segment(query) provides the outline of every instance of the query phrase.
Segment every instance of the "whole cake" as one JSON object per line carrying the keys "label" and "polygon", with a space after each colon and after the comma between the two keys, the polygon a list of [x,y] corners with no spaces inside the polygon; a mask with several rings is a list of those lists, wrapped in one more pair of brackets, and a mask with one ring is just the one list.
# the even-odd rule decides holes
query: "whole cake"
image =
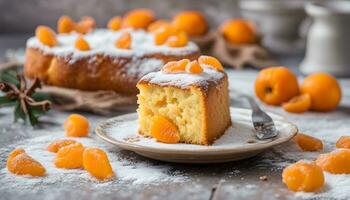
{"label": "whole cake", "polygon": [[200,56],[197,62],[186,59],[175,62],[169,62],[163,67],[161,71],[150,73],[141,78],[137,85],[140,91],[138,98],[139,133],[143,135],[154,137],[160,142],[171,143],[178,143],[176,142],[206,145],[211,144],[222,135],[231,124],[229,108],[228,83],[227,75],[223,70],[221,63],[212,57],[206,56]]}
{"label": "whole cake", "polygon": [[[74,24],[69,17],[59,19],[58,29],[59,35],[49,28],[44,26],[39,26],[36,31],[36,36],[28,39],[26,47],[25,75],[30,78],[38,78],[48,85],[92,91],[101,90],[112,90],[124,94],[137,94],[136,84],[141,77],[150,72],[159,70],[167,62],[186,58],[192,60],[197,58],[199,54],[199,49],[194,43],[187,41],[186,35],[181,32],[164,35],[161,31],[157,34],[145,31],[144,29],[136,29],[129,24],[133,23],[140,26],[135,20],[129,20],[119,25],[119,18],[115,17],[108,24],[109,29],[93,29],[94,24],[91,18],[85,19],[84,23],[80,23]],[[159,40],[158,34],[164,42],[154,42]]]}

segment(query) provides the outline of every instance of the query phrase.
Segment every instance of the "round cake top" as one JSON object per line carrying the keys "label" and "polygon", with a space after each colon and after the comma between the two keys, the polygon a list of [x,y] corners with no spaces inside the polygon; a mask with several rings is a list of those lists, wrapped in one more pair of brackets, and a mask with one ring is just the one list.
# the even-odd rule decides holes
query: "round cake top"
{"label": "round cake top", "polygon": [[[198,52],[199,50],[198,46],[192,42],[188,42],[186,46],[174,48],[175,47],[169,47],[165,45],[155,45],[153,34],[147,32],[143,30],[126,29],[122,29],[118,31],[114,31],[106,29],[97,29],[92,32],[88,33],[83,36],[85,40],[89,43],[91,50],[87,51],[81,51],[75,48],[74,43],[81,34],[74,32],[66,34],[57,34],[58,45],[51,47],[47,46],[40,42],[37,37],[31,37],[27,42],[27,48],[37,48],[41,50],[46,54],[65,57],[69,56],[73,59],[77,59],[81,57],[86,57],[99,54],[116,57],[144,57],[148,55],[160,54],[165,55],[186,55]],[[131,49],[123,49],[114,47],[115,42],[124,32],[130,32],[132,40],[131,45]]]}

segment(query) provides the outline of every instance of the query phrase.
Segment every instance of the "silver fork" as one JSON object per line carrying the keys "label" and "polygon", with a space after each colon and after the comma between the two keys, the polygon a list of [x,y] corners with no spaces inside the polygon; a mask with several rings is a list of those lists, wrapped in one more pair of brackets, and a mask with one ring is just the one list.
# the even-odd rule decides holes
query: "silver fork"
{"label": "silver fork", "polygon": [[271,117],[260,108],[252,97],[246,96],[251,107],[252,111],[252,119],[253,125],[256,131],[256,137],[261,140],[269,139],[277,136],[278,134],[278,130],[277,130]]}

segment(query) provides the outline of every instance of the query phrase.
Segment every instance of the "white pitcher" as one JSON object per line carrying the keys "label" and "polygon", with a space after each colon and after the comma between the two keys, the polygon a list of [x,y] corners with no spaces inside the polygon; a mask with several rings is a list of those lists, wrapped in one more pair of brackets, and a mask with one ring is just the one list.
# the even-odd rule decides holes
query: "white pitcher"
{"label": "white pitcher", "polygon": [[302,72],[307,74],[317,72],[327,72],[337,76],[350,76],[350,1],[326,1],[328,2],[316,3],[308,3],[305,8],[307,13],[313,18],[313,22],[309,30],[307,40],[306,54],[304,59],[300,66]]}

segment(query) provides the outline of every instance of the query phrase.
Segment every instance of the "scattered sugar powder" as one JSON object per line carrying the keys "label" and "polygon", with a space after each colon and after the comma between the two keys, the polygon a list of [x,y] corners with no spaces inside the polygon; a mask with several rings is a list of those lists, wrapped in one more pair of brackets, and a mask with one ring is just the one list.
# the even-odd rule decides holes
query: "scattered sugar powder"
{"label": "scattered sugar powder", "polygon": [[171,166],[166,164],[162,165],[157,165],[146,159],[136,159],[134,155],[128,157],[126,154],[131,152],[123,152],[100,140],[94,135],[87,138],[73,138],[77,141],[80,142],[87,147],[97,147],[106,151],[112,166],[116,174],[116,178],[112,180],[104,182],[100,182],[93,178],[84,169],[59,169],[54,166],[53,161],[55,154],[45,150],[48,144],[55,139],[62,138],[62,132],[48,135],[25,140],[7,147],[1,148],[0,151],[1,160],[5,161],[9,152],[15,148],[24,148],[27,153],[42,164],[46,169],[46,177],[36,177],[20,176],[14,175],[8,172],[7,167],[0,170],[0,189],[13,188],[34,190],[36,186],[43,186],[53,184],[68,184],[77,183],[81,185],[87,184],[93,182],[93,187],[116,187],[120,183],[143,184],[155,185],[170,182],[182,182],[187,181],[187,177],[176,172],[171,172]]}

